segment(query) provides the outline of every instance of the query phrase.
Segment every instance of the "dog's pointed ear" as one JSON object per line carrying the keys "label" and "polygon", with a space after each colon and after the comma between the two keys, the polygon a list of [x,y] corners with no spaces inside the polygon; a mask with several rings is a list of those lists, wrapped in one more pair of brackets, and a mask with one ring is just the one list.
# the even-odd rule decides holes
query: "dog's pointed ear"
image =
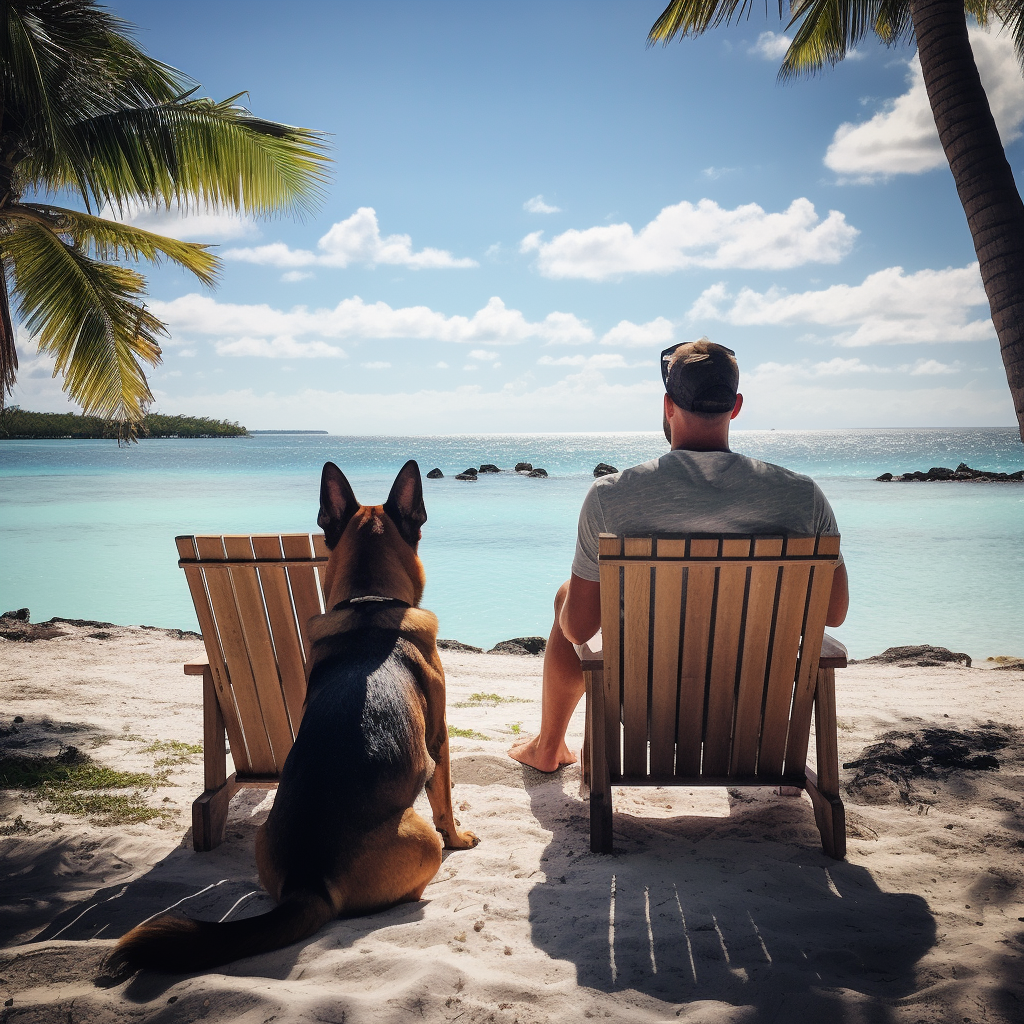
{"label": "dog's pointed ear", "polygon": [[421,528],[428,518],[423,500],[422,484],[418,465],[415,460],[409,460],[403,467],[396,478],[388,498],[383,507],[386,513],[398,529],[402,537],[415,550],[419,541]]}
{"label": "dog's pointed ear", "polygon": [[320,495],[320,507],[317,523],[324,531],[327,547],[332,550],[337,544],[346,526],[360,506],[347,479],[339,468],[331,462],[326,462],[323,468]]}

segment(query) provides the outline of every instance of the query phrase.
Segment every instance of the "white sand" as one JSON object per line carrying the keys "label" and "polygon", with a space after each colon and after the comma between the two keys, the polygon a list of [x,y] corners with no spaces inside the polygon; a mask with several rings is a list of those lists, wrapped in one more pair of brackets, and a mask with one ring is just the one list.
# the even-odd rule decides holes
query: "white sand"
{"label": "white sand", "polygon": [[[0,999],[0,1022],[213,1021],[404,1022],[662,1021],[725,1022],[1019,1022],[1024,1019],[1024,815],[1024,749],[1018,735],[1001,751],[999,771],[955,773],[915,780],[910,798],[876,786],[876,803],[846,792],[851,841],[845,863],[822,855],[809,802],[760,791],[616,791],[616,855],[604,857],[589,853],[587,807],[579,798],[576,766],[550,777],[521,768],[503,755],[517,724],[524,735],[537,727],[541,659],[446,653],[450,724],[489,737],[453,740],[457,813],[483,840],[473,851],[450,853],[422,902],[366,918],[333,922],[307,942],[200,975],[177,978],[148,974],[106,990],[92,983],[101,960],[120,933],[174,902],[197,917],[247,916],[270,906],[256,878],[252,837],[272,798],[248,791],[234,798],[226,842],[211,854],[192,852],[189,804],[202,788],[201,757],[169,769],[167,784],[143,796],[166,817],[142,824],[106,827],[72,815],[55,815],[20,792],[0,790],[0,828],[26,828],[0,839]],[[0,728],[25,718],[0,744],[25,743],[25,752],[51,753],[71,743],[113,768],[152,771],[161,753],[143,750],[154,741],[201,742],[200,682],[182,675],[181,663],[202,653],[201,643],[155,630],[117,627],[106,640],[88,637],[98,629],[67,626],[69,636],[31,643],[0,641]],[[964,730],[989,720],[1017,726],[1024,710],[1024,673],[955,667],[925,669],[856,665],[838,674],[840,760],[852,760],[884,731],[932,726]],[[480,691],[527,701],[475,707],[456,706]]]}

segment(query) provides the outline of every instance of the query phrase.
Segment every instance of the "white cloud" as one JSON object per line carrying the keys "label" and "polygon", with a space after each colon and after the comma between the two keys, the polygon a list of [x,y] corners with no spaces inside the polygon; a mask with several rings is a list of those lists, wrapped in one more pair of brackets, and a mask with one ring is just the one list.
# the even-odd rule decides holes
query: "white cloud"
{"label": "white cloud", "polygon": [[127,202],[121,212],[107,204],[102,209],[100,215],[105,218],[129,224],[139,228],[181,240],[204,242],[228,241],[258,236],[260,232],[254,221],[239,214],[225,211],[220,212],[202,209],[184,213],[176,203],[169,207],[146,207],[134,202]]}
{"label": "white cloud", "polygon": [[643,367],[651,369],[653,365],[648,361],[633,363],[628,363],[622,355],[617,353],[599,353],[590,356],[576,355],[559,357],[543,356],[538,359],[538,365],[549,366],[570,366],[596,370],[611,369],[629,369]]}
{"label": "white cloud", "polygon": [[601,345],[617,345],[633,347],[663,348],[673,340],[674,328],[671,321],[663,317],[658,317],[653,320],[639,325],[624,319],[603,335],[600,341]]}
{"label": "white cloud", "polygon": [[271,338],[257,338],[246,336],[233,340],[220,340],[214,343],[217,355],[237,357],[284,358],[347,358],[344,350],[321,341],[311,341],[301,342],[288,335],[279,335]]}
{"label": "white cloud", "polygon": [[710,166],[702,170],[702,174],[707,178],[711,180],[717,180],[723,177],[735,173],[737,169],[730,167],[720,167]]}
{"label": "white cloud", "polygon": [[988,340],[995,335],[989,318],[971,319],[971,310],[987,305],[976,262],[963,268],[924,270],[908,275],[899,266],[872,273],[859,285],[835,285],[821,290],[787,294],[774,288],[762,293],[746,288],[731,296],[722,283],[706,289],[691,307],[690,317],[716,319],[737,325],[785,325],[808,324],[841,329],[831,337],[836,344],[852,347],[880,344],[904,344],[928,342],[967,342]]}
{"label": "white cloud", "polygon": [[[536,341],[558,344],[580,344],[594,341],[594,332],[573,314],[554,312],[537,322],[528,321],[521,311],[509,308],[496,296],[470,317],[448,316],[424,306],[394,308],[382,302],[367,303],[357,296],[340,301],[336,307],[311,310],[303,305],[284,311],[265,304],[245,305],[219,302],[210,296],[191,293],[171,301],[151,300],[149,309],[171,328],[171,346],[192,343],[197,335],[216,337],[217,352],[225,355],[306,356],[342,354],[340,349],[326,343],[346,339],[418,339],[491,346]],[[316,341],[295,341],[310,336]]]}
{"label": "white cloud", "polygon": [[390,369],[392,364],[390,362],[382,361],[374,361],[370,362],[365,362],[360,364],[362,368],[372,370],[383,370]]}
{"label": "white cloud", "polygon": [[285,282],[292,283],[297,282],[315,277],[314,273],[310,271],[291,270],[285,273],[281,276],[281,280]]}
{"label": "white cloud", "polygon": [[961,368],[959,364],[946,364],[934,359],[919,359],[909,370],[910,374],[916,376],[926,375],[928,376],[954,374],[960,372]]}
{"label": "white cloud", "polygon": [[688,268],[788,269],[810,262],[836,263],[848,253],[858,233],[839,211],[831,211],[822,222],[809,199],[799,198],[782,213],[767,213],[755,203],[728,210],[708,199],[666,207],[637,233],[628,223],[566,231],[545,243],[540,232],[529,233],[520,243],[520,252],[537,252],[537,267],[545,277],[603,280],[629,273],[668,273]]}
{"label": "white cloud", "polygon": [[469,358],[481,361],[494,361],[499,358],[499,354],[496,352],[479,349],[469,352]]}
{"label": "white cloud", "polygon": [[[947,164],[938,138],[917,55],[909,63],[908,90],[869,120],[858,124],[844,123],[837,130],[824,158],[825,165],[842,177],[865,183],[899,173],[918,174]],[[975,26],[969,29],[971,44],[992,111],[1004,145],[1020,137],[1024,113],[1024,86],[1012,39],[1006,34],[996,35]]]}
{"label": "white cloud", "polygon": [[768,60],[779,60],[785,55],[792,41],[791,38],[782,33],[776,33],[772,31],[765,31],[760,34],[756,42],[749,48],[748,52]]}
{"label": "white cloud", "polygon": [[[175,412],[208,416],[211,411],[256,429],[292,428],[325,429],[337,434],[376,433],[389,435],[488,432],[507,433],[648,430],[660,433],[662,386],[655,379],[626,384],[613,372],[609,381],[599,370],[585,369],[539,388],[519,379],[499,387],[469,384],[455,388],[412,391],[398,394],[362,393],[308,389],[292,394],[243,390],[201,393],[174,398]],[[856,386],[844,386],[841,381],[793,379],[779,372],[768,374],[748,373],[744,378],[745,407],[735,425],[734,448],[743,451],[742,430],[773,427],[794,429],[891,426],[898,427],[1013,425],[1016,419],[1005,383],[995,388],[903,387],[894,392],[895,379],[884,378],[884,386],[875,386],[868,375],[853,377]]]}
{"label": "white cloud", "polygon": [[299,267],[318,265],[344,268],[355,262],[372,266],[381,264],[406,266],[415,269],[462,268],[479,266],[475,259],[457,258],[447,251],[431,248],[413,251],[411,236],[402,233],[381,237],[376,213],[373,208],[361,207],[350,217],[333,225],[317,242],[318,252],[291,248],[280,242],[249,248],[229,249],[223,254],[226,259],[282,267]]}
{"label": "white cloud", "polygon": [[439,361],[435,366],[435,368],[442,369],[449,369],[449,364],[443,361]]}
{"label": "white cloud", "polygon": [[552,214],[561,212],[561,208],[549,204],[544,201],[543,195],[537,195],[525,201],[522,208],[528,212],[543,214]]}
{"label": "white cloud", "polygon": [[864,363],[861,359],[836,357],[829,360],[813,363],[808,360],[793,364],[783,364],[776,362],[768,362],[757,365],[752,372],[756,378],[781,377],[789,380],[823,378],[837,378],[857,374],[907,374],[913,376],[927,376],[956,374],[960,372],[960,363],[946,364],[933,359],[918,359],[914,364],[902,364],[891,367]]}

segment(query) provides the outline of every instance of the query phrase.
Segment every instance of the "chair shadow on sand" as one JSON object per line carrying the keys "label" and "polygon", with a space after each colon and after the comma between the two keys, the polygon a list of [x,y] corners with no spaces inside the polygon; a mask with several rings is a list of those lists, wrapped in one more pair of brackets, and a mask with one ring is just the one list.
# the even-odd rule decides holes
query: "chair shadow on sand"
{"label": "chair shadow on sand", "polygon": [[[936,941],[936,922],[921,895],[881,891],[867,868],[823,855],[809,800],[766,793],[748,797],[749,791],[725,791],[645,790],[618,800],[614,821],[614,855],[590,854],[588,805],[566,792],[579,770],[573,767],[564,781],[523,770],[534,815],[553,835],[540,864],[547,878],[529,893],[533,944],[553,957],[575,963],[578,984],[607,992],[633,990],[672,1004],[715,1002],[755,1009],[744,1021],[824,1021],[884,1024],[894,1019],[892,1002],[915,991],[915,966]],[[687,801],[713,813],[685,813]]]}

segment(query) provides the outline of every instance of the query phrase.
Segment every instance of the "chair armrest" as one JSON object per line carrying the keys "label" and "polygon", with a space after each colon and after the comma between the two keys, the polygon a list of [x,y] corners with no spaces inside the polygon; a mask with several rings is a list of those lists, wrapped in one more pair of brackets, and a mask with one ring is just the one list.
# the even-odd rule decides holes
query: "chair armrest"
{"label": "chair armrest", "polygon": [[844,645],[826,633],[823,638],[819,668],[845,668],[848,664],[848,652]]}
{"label": "chair armrest", "polygon": [[184,674],[192,676],[202,676],[209,668],[209,662],[207,658],[200,659],[184,663]]}

